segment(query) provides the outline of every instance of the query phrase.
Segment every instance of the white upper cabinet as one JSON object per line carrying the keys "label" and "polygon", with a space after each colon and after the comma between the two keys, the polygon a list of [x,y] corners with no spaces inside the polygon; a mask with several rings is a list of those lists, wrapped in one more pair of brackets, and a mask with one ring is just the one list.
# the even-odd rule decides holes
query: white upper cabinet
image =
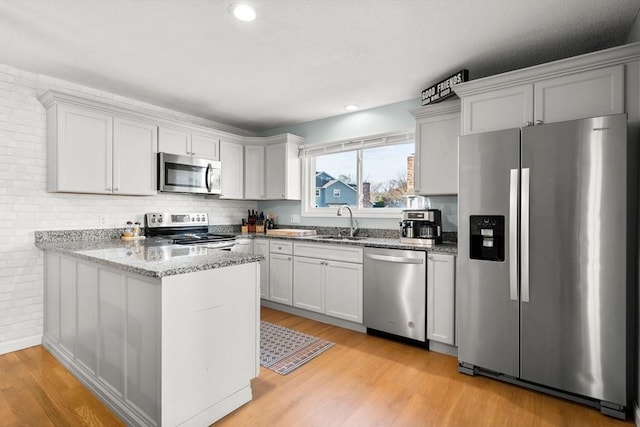
{"label": "white upper cabinet", "polygon": [[533,123],[533,85],[529,84],[499,89],[494,91],[463,97],[462,104],[463,112],[463,130],[464,134],[482,133],[496,130],[520,127]]}
{"label": "white upper cabinet", "polygon": [[266,198],[272,200],[300,200],[301,196],[301,162],[298,155],[299,145],[302,139],[293,135],[286,134],[275,137],[266,138],[267,142],[266,149]]}
{"label": "white upper cabinet", "polygon": [[220,148],[221,174],[221,183],[222,191],[221,198],[230,199],[244,199],[243,188],[244,170],[243,149],[243,145],[225,141],[220,141]]}
{"label": "white upper cabinet", "polygon": [[47,108],[47,152],[48,192],[113,193],[112,172],[113,146],[113,115],[81,107],[61,104],[55,104]]}
{"label": "white upper cabinet", "polygon": [[113,152],[114,163],[113,172],[113,179],[114,191],[123,194],[152,195],[157,194],[157,126],[132,119],[115,117],[114,122],[113,141],[114,139]]}
{"label": "white upper cabinet", "polygon": [[289,134],[266,137],[246,137],[117,106],[82,98],[72,94],[49,90],[38,98],[47,111],[47,190],[51,192],[67,192],[101,194],[144,195],[157,194],[157,157],[159,152],[221,161],[221,198],[259,200],[301,200],[301,164],[297,150],[305,139]]}
{"label": "white upper cabinet", "polygon": [[246,145],[244,148],[244,198],[259,200],[265,199],[265,147],[261,145]]}
{"label": "white upper cabinet", "polygon": [[620,65],[543,80],[534,84],[534,122],[549,123],[623,113],[624,109],[624,65]]}
{"label": "white upper cabinet", "polygon": [[458,99],[420,108],[411,112],[416,119],[415,146],[415,162],[414,167],[415,181],[414,193],[424,195],[450,195],[457,194],[458,188],[458,137],[460,129],[460,103]]}
{"label": "white upper cabinet", "polygon": [[158,145],[158,151],[179,155],[186,155],[214,160],[220,160],[220,141],[213,137],[182,130],[162,126],[159,128]]}
{"label": "white upper cabinet", "polygon": [[212,160],[219,160],[220,156],[219,149],[220,141],[214,137],[196,134],[191,134],[191,155],[196,156],[194,157],[204,158]]}
{"label": "white upper cabinet", "polygon": [[637,99],[637,94],[631,92],[633,88],[625,88],[625,69],[636,69],[640,51],[638,42],[609,49],[467,82],[455,86],[454,91],[462,98],[462,134],[470,134],[510,128],[565,121],[607,115],[625,113],[625,92],[633,99]]}
{"label": "white upper cabinet", "polygon": [[69,192],[103,194],[146,195],[156,194],[156,179],[157,127],[149,122],[120,116],[94,108],[76,105],[65,104],[48,96],[43,98],[47,108],[47,151],[48,173],[47,189],[51,192]]}

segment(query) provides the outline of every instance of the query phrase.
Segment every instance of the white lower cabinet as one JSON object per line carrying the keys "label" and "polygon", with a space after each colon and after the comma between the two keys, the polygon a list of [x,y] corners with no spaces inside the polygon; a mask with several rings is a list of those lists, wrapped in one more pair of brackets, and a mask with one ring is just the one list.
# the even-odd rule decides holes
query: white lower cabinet
{"label": "white lower cabinet", "polygon": [[260,297],[263,299],[269,299],[269,283],[270,267],[269,263],[270,259],[269,254],[269,239],[254,239],[253,252],[256,255],[260,255],[264,257],[264,261],[260,261]]}
{"label": "white lower cabinet", "polygon": [[292,243],[284,241],[270,241],[269,268],[269,300],[287,305],[292,305],[293,273]]}
{"label": "white lower cabinet", "polygon": [[427,339],[451,345],[455,345],[455,255],[436,254],[430,253],[427,257]]}
{"label": "white lower cabinet", "polygon": [[296,256],[294,259],[294,276],[293,281],[294,285],[293,302],[294,306],[308,310],[323,313],[325,312],[325,265],[326,261],[314,258],[300,257]]}
{"label": "white lower cabinet", "polygon": [[363,285],[363,270],[362,266],[363,250],[359,247],[323,245],[295,242],[294,250],[293,305],[296,307],[351,321],[357,323],[362,323]]}
{"label": "white lower cabinet", "polygon": [[362,264],[349,263],[333,261],[327,261],[326,267],[325,298],[325,314],[359,323],[362,323],[363,309],[363,268]]}

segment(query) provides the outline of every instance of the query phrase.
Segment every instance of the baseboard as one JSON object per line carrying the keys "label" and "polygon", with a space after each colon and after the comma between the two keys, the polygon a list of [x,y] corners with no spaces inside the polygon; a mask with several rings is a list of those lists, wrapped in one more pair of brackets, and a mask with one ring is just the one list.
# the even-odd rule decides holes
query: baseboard
{"label": "baseboard", "polygon": [[320,322],[329,324],[358,332],[366,333],[366,327],[360,324],[345,320],[336,318],[319,313],[309,311],[295,307],[285,305],[271,301],[260,299],[261,306],[270,308],[314,320]]}
{"label": "baseboard", "polygon": [[442,343],[437,342],[435,341],[429,340],[429,350],[431,351],[440,353],[452,356],[457,358],[458,354],[458,350],[457,347]]}
{"label": "baseboard", "polygon": [[636,404],[634,414],[635,412],[635,423],[637,427],[640,427],[640,403]]}
{"label": "baseboard", "polygon": [[40,334],[9,341],[0,344],[0,355],[24,349],[38,345],[42,344],[42,335]]}

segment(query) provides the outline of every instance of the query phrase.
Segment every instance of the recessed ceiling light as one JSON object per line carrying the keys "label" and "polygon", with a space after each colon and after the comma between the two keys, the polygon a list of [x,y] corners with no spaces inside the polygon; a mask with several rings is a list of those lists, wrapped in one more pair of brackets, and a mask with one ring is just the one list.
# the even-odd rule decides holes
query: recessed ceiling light
{"label": "recessed ceiling light", "polygon": [[349,104],[351,105],[345,105],[344,108],[347,111],[354,111],[359,109],[360,107],[360,106],[353,104]]}
{"label": "recessed ceiling light", "polygon": [[231,6],[231,10],[234,16],[238,19],[245,22],[250,22],[256,19],[256,13],[255,9],[251,5],[244,3],[239,3]]}

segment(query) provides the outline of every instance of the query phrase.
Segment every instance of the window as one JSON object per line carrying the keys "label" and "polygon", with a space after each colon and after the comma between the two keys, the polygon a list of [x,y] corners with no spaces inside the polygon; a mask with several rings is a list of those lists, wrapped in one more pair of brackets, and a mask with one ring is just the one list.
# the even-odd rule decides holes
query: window
{"label": "window", "polygon": [[346,141],[329,144],[303,146],[300,153],[303,158],[304,172],[303,194],[304,214],[312,216],[335,215],[335,208],[346,204],[362,216],[374,216],[397,215],[397,210],[406,207],[406,195],[413,194],[413,159],[415,147],[412,131],[400,133],[380,135],[357,141]]}

